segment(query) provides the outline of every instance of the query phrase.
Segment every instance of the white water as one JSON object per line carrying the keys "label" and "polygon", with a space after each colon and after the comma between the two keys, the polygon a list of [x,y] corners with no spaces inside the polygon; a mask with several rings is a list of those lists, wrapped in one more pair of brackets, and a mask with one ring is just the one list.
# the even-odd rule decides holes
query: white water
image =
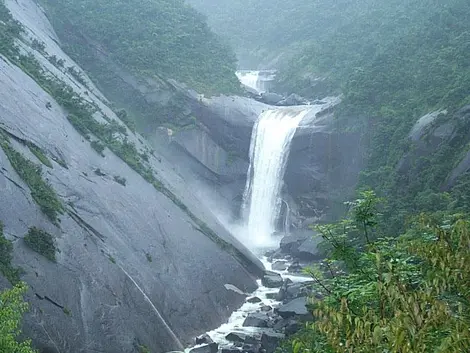
{"label": "white water", "polygon": [[262,89],[260,81],[260,72],[258,71],[237,71],[236,74],[240,82],[244,85],[261,93]]}
{"label": "white water", "polygon": [[[261,307],[267,305],[275,308],[281,304],[276,300],[267,298],[268,294],[274,294],[279,292],[279,288],[268,288],[261,285],[261,280],[258,280],[258,289],[250,295],[259,298],[263,301],[259,303],[251,303],[245,302],[238,310],[233,313],[227,322],[216,329],[207,333],[213,340],[215,342],[219,343],[219,346],[227,346],[231,343],[225,338],[227,334],[231,332],[246,333],[266,332],[270,330],[265,328],[248,327],[244,327],[243,323],[248,314],[259,311]],[[282,275],[283,279],[289,279],[295,282],[304,282],[312,279],[308,277],[295,275],[289,273],[287,271],[273,271]],[[260,257],[267,270],[271,270],[271,263],[269,263],[266,257]]]}
{"label": "white water", "polygon": [[274,233],[282,202],[280,195],[286,165],[292,139],[298,126],[306,115],[311,111],[307,108],[292,107],[294,108],[280,108],[263,112],[258,119],[253,129],[250,150],[250,164],[244,198],[244,209],[246,220],[246,232],[251,244],[245,244],[251,247],[266,247],[276,246],[276,239],[271,235]]}

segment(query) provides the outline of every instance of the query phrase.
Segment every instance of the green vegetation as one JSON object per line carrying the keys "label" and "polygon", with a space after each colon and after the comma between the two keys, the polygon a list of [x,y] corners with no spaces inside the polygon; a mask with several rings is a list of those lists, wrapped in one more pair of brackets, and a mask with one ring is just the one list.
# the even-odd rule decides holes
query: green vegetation
{"label": "green vegetation", "polygon": [[50,184],[43,180],[41,167],[27,159],[20,153],[14,150],[4,136],[0,134],[0,139],[4,139],[0,143],[11,164],[22,180],[27,184],[30,189],[32,198],[37,204],[41,210],[53,223],[57,225],[59,221],[58,215],[63,213],[63,206],[54,190]]}
{"label": "green vegetation", "polygon": [[63,310],[64,314],[68,315],[66,316],[71,316],[72,314],[70,310],[71,309],[69,309],[66,307],[64,307]]}
{"label": "green vegetation", "polygon": [[126,178],[118,176],[114,176],[114,181],[124,186],[126,186]]}
{"label": "green vegetation", "polygon": [[90,142],[90,145],[99,155],[104,157],[103,150],[104,152],[105,146],[99,141],[94,140]]}
{"label": "green vegetation", "polygon": [[116,260],[112,255],[108,255],[108,258],[111,263],[116,264]]}
{"label": "green vegetation", "polygon": [[21,283],[10,289],[0,292],[0,345],[0,352],[5,353],[36,353],[36,351],[32,349],[30,340],[22,341],[18,338],[22,336],[21,325],[23,314],[27,311],[28,307],[27,303],[24,302],[23,295],[26,292],[27,288],[25,284]]}
{"label": "green vegetation", "polygon": [[148,347],[144,345],[139,345],[139,353],[150,353],[150,351]]}
{"label": "green vegetation", "polygon": [[153,259],[150,253],[147,252],[145,255],[146,255],[147,261],[151,263],[153,260]]}
{"label": "green vegetation", "polygon": [[52,164],[48,158],[40,148],[32,143],[28,143],[28,146],[31,152],[37,157],[40,162],[49,168],[53,168],[53,166]]}
{"label": "green vegetation", "polygon": [[31,249],[40,254],[52,262],[56,262],[56,253],[57,249],[52,235],[43,230],[39,229],[35,227],[31,227],[25,236],[24,239],[25,242]]}
{"label": "green vegetation", "polygon": [[12,242],[5,238],[3,231],[3,225],[0,221],[0,273],[12,284],[17,284],[20,280],[21,269],[13,267],[11,263],[12,259],[13,246]]}
{"label": "green vegetation", "polygon": [[470,256],[468,249],[470,242],[470,218],[462,214],[438,213],[416,217],[402,236],[389,238],[380,233],[378,226],[382,218],[378,210],[379,201],[373,192],[363,192],[360,199],[350,203],[351,212],[348,218],[336,224],[319,226],[325,250],[330,256],[322,265],[308,271],[316,281],[318,289],[325,296],[323,300],[311,299],[311,307],[315,320],[283,346],[283,351],[320,353],[359,352],[395,352],[405,353],[428,352],[456,353],[466,351],[470,345]]}
{"label": "green vegetation", "polygon": [[143,1],[103,0],[94,1],[88,0],[44,0],[44,4],[57,31],[67,44],[66,49],[70,55],[80,63],[84,59],[83,42],[79,48],[72,38],[83,36],[99,45],[102,51],[106,52],[113,61],[122,65],[132,72],[142,74],[146,77],[158,76],[176,79],[204,93],[225,93],[237,91],[239,85],[234,73],[236,59],[228,47],[220,43],[218,39],[209,29],[202,16],[182,0],[147,0]]}

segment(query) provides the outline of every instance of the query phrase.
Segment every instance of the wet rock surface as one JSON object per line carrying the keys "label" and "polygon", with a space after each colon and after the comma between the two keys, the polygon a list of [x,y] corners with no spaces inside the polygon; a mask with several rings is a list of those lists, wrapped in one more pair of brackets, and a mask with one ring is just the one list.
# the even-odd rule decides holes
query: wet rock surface
{"label": "wet rock surface", "polygon": [[[245,296],[225,288],[227,282],[246,292],[252,292],[257,286],[250,266],[261,272],[263,265],[230,235],[173,169],[172,163],[156,152],[148,155],[148,165],[154,169],[160,181],[177,196],[179,205],[158,191],[112,152],[105,148],[101,157],[67,120],[67,114],[55,100],[18,67],[1,56],[0,65],[0,126],[10,137],[11,146],[36,164],[41,163],[26,147],[25,142],[33,142],[51,160],[52,168],[42,166],[43,175],[58,195],[65,208],[58,227],[51,223],[44,215],[31,197],[31,191],[18,175],[0,148],[0,213],[7,238],[14,241],[14,265],[22,267],[25,273],[22,278],[31,287],[26,297],[32,308],[25,318],[24,332],[40,350],[51,352],[132,352],[137,345],[145,345],[157,353],[180,348],[195,335],[220,324],[245,300]],[[27,35],[44,42],[48,53],[64,60],[67,66],[79,67],[60,50],[57,38],[45,16],[32,0],[5,1],[14,16],[25,25]],[[48,71],[71,86],[102,110],[107,117],[120,123],[118,118],[106,104],[106,100],[87,78],[87,87],[54,66],[38,52],[31,51]],[[52,235],[59,250],[56,263],[51,262],[26,246],[23,239],[29,227],[39,227]],[[151,149],[142,137],[126,129],[128,141],[134,143],[140,153]],[[244,254],[245,262],[228,254],[220,244],[232,242]],[[204,232],[204,227],[212,229],[218,238],[211,239]],[[125,186],[114,181],[114,175],[126,179]],[[202,223],[189,216],[187,210],[191,210]]]}
{"label": "wet rock surface", "polygon": [[262,285],[266,287],[271,288],[281,287],[283,283],[283,280],[280,274],[270,271],[266,271],[263,277],[262,278]]}

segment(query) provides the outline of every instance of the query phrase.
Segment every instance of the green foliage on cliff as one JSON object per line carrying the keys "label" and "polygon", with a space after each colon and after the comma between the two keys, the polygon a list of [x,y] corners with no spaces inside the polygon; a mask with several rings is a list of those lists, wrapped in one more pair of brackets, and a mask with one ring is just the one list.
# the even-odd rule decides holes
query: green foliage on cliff
{"label": "green foliage on cliff", "polygon": [[21,341],[19,337],[22,335],[21,327],[21,323],[23,315],[28,309],[28,305],[23,301],[23,296],[27,289],[26,285],[22,283],[17,285],[11,289],[8,289],[0,292],[0,352],[5,353],[36,353],[36,351],[32,349],[30,340],[25,341]]}
{"label": "green foliage on cliff", "polygon": [[64,209],[62,204],[53,188],[48,182],[43,179],[42,170],[40,166],[32,162],[14,149],[5,138],[0,135],[0,145],[7,156],[11,164],[20,177],[28,186],[31,192],[32,197],[42,211],[53,223],[57,225],[59,221],[59,215],[63,213]]}
{"label": "green foliage on cliff", "polygon": [[5,238],[3,231],[3,225],[0,221],[0,272],[11,284],[15,284],[19,282],[20,278],[19,278],[21,271],[20,269],[13,266],[11,262],[13,257],[12,252],[13,254],[13,243],[9,240]]}
{"label": "green foliage on cliff", "polygon": [[[181,0],[43,0],[50,18],[60,36],[66,36],[68,32],[76,32],[88,41],[97,45],[102,53],[131,71],[147,77],[159,76],[178,80],[203,93],[228,93],[238,91],[239,84],[234,74],[236,59],[230,48],[221,43],[217,37],[208,27],[203,16]],[[80,62],[84,53],[83,48],[75,44],[65,49]]]}
{"label": "green foliage on cliff", "polygon": [[42,255],[49,260],[56,263],[56,253],[57,249],[52,235],[45,231],[32,226],[28,231],[24,238],[25,243],[33,250],[38,253]]}
{"label": "green foliage on cliff", "polygon": [[415,353],[420,352],[456,353],[466,351],[470,345],[470,257],[468,250],[470,243],[470,219],[463,214],[444,214],[422,215],[411,222],[406,232],[398,238],[386,238],[376,227],[380,221],[380,215],[377,211],[377,200],[373,192],[366,192],[352,204],[350,217],[337,224],[322,226],[318,228],[324,240],[324,247],[330,255],[323,268],[310,271],[325,296],[323,300],[312,299],[310,305],[315,321],[307,324],[305,329],[284,346],[284,351],[320,353],[379,352]]}

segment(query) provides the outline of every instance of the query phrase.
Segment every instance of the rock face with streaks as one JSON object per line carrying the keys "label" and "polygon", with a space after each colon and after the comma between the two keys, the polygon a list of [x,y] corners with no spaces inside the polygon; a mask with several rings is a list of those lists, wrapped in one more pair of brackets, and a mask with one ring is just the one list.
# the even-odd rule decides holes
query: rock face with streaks
{"label": "rock face with streaks", "polygon": [[[41,166],[43,179],[50,184],[64,206],[64,213],[59,216],[60,221],[56,226],[45,216],[32,197],[32,190],[20,177],[1,148],[0,151],[0,220],[4,225],[6,237],[14,242],[14,265],[22,267],[24,271],[22,278],[30,287],[27,297],[32,309],[26,316],[24,331],[40,352],[139,352],[139,346],[152,347],[152,351],[161,352],[179,349],[195,335],[221,324],[244,299],[243,295],[226,289],[225,284],[232,284],[246,293],[256,288],[254,276],[262,272],[262,265],[218,223],[210,211],[204,207],[173,168],[170,162],[156,152],[148,154],[148,163],[159,179],[177,197],[172,199],[155,188],[106,147],[101,157],[67,120],[67,112],[29,76],[7,59],[0,55],[0,129],[10,142],[10,146],[27,158]],[[78,66],[62,52],[52,28],[39,7],[31,0],[5,1],[14,17],[25,26],[26,36],[45,43],[45,52],[65,61],[66,66]],[[83,74],[86,83],[79,83],[70,75],[51,64],[42,54],[22,44],[25,51],[32,53],[45,69],[70,86],[85,99],[99,107],[96,119],[120,120],[106,104],[106,99]],[[29,248],[23,239],[30,227],[37,227],[51,234],[58,250],[55,263]],[[151,150],[141,137],[127,130],[127,138],[142,154]],[[51,162],[51,167],[42,164],[27,146],[32,143],[39,147]]]}

